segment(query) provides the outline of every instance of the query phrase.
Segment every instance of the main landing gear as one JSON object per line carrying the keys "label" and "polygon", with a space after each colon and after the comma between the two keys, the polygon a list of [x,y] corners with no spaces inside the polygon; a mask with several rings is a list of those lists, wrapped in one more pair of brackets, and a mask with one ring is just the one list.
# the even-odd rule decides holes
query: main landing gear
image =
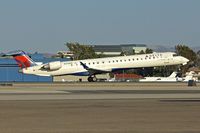
{"label": "main landing gear", "polygon": [[88,82],[96,82],[97,80],[96,76],[94,74],[93,76],[89,76],[88,78]]}

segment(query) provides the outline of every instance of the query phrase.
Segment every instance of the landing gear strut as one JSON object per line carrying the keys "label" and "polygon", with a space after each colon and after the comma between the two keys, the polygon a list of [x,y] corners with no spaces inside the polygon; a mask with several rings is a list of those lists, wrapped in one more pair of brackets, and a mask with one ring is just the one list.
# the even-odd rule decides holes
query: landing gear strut
{"label": "landing gear strut", "polygon": [[93,76],[89,76],[88,78],[88,82],[96,82],[97,80],[96,76],[95,75]]}

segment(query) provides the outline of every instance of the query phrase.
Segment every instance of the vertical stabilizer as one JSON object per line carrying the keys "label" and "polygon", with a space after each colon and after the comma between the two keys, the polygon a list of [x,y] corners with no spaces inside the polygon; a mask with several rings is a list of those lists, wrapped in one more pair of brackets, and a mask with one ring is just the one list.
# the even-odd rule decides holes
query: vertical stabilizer
{"label": "vertical stabilizer", "polygon": [[174,78],[177,76],[177,72],[173,72],[169,77]]}
{"label": "vertical stabilizer", "polygon": [[6,54],[4,55],[9,56],[13,56],[13,57],[16,61],[19,67],[22,68],[26,68],[31,66],[35,66],[37,64],[23,51],[19,50],[17,51],[13,51]]}

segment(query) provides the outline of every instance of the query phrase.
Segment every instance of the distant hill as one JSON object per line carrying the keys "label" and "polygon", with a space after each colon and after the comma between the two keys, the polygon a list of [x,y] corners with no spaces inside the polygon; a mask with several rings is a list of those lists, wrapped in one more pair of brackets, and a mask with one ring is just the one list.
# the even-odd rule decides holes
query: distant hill
{"label": "distant hill", "polygon": [[175,45],[174,47],[170,46],[165,45],[167,46],[161,45],[147,45],[147,47],[151,49],[155,52],[174,52],[175,50]]}
{"label": "distant hill", "polygon": [[[147,47],[151,49],[155,52],[174,52],[175,50],[175,46],[161,45],[147,45]],[[195,52],[198,52],[200,50],[200,46],[196,46],[192,47],[188,46]]]}

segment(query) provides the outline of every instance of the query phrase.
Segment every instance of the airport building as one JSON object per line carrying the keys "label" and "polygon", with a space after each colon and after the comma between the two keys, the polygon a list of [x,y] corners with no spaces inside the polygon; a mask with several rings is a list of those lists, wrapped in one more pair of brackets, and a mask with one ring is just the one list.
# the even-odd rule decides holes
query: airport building
{"label": "airport building", "polygon": [[147,48],[148,47],[144,44],[122,44],[118,45],[92,45],[93,48],[96,53],[98,54],[113,55],[113,56],[120,55],[122,53],[126,54],[124,55],[129,55],[134,53],[137,54],[141,52],[141,51],[145,52]]}
{"label": "airport building", "polygon": [[[128,55],[137,54],[141,52],[141,51],[145,52],[147,48],[148,47],[144,44],[127,44],[113,45],[109,45],[105,44],[107,45],[89,45],[87,46],[91,46],[94,50],[96,54],[102,54],[108,56],[118,56],[122,54],[124,55]],[[61,57],[68,58],[73,58],[73,53],[70,51],[58,51],[57,55]]]}
{"label": "airport building", "polygon": [[[13,58],[0,58],[0,82],[53,82],[53,77],[49,77],[39,76],[23,74],[18,72],[19,70],[18,64],[16,62]],[[44,54],[35,53],[30,55],[32,59],[36,62],[40,62],[45,63],[53,61],[62,61],[67,60],[69,59],[55,58],[48,58],[43,55]]]}

